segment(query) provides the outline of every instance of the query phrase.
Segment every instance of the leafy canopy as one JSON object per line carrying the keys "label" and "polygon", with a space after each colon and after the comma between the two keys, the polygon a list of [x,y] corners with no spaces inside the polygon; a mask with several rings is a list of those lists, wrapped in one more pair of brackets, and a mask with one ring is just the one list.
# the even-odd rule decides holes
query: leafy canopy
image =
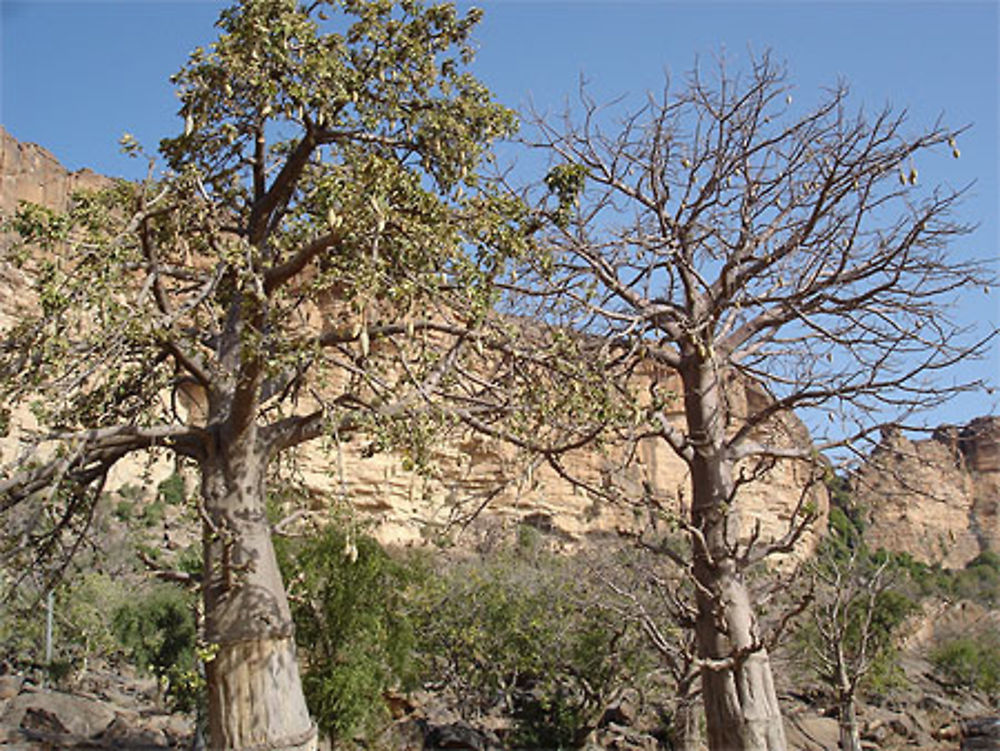
{"label": "leafy canopy", "polygon": [[[393,431],[385,422],[414,416],[455,384],[456,347],[482,321],[494,298],[492,281],[510,258],[528,251],[528,211],[481,173],[492,142],[511,133],[517,122],[465,68],[472,56],[470,34],[481,12],[415,2],[244,0],[221,14],[219,41],[194,53],[175,78],[184,130],[159,145],[168,170],[139,184],[111,181],[105,189],[76,195],[66,217],[26,204],[11,223],[23,241],[7,255],[36,279],[37,303],[7,335],[0,349],[0,398],[22,426],[29,405],[39,429],[35,443],[56,439],[62,446],[0,476],[0,490],[10,505],[55,482],[78,489],[95,486],[118,459],[132,451],[163,445],[199,461],[209,453],[207,435],[223,424],[235,435],[256,424],[264,458],[320,435],[373,427],[380,431],[377,447],[429,436],[433,431]],[[122,148],[138,156],[144,152],[130,135]]]}

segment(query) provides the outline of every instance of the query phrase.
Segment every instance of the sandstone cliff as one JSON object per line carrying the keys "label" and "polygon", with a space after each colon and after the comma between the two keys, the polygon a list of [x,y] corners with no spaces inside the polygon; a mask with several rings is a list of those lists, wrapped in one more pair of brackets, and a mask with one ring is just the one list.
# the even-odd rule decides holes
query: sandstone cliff
{"label": "sandstone cliff", "polygon": [[[294,474],[319,511],[339,502],[360,513],[383,542],[415,544],[446,529],[483,505],[488,522],[503,524],[525,521],[569,544],[587,537],[635,529],[647,520],[642,507],[610,506],[567,482],[546,466],[528,467],[501,443],[468,433],[457,437],[439,449],[431,476],[422,476],[404,469],[398,457],[390,455],[365,456],[363,441],[328,447],[311,446],[300,454]],[[105,179],[87,170],[69,174],[49,152],[34,144],[22,144],[2,130],[0,209],[8,216],[22,199],[60,210],[66,208],[69,194],[76,189],[99,186]],[[650,441],[640,447],[637,461],[623,471],[613,452],[582,451],[566,459],[566,468],[597,488],[611,484],[626,488],[637,500],[645,493],[672,500],[681,511],[689,495],[685,466],[662,441]],[[789,462],[779,462],[768,474],[765,482],[744,487],[739,506],[741,528],[745,534],[759,521],[762,541],[783,534],[809,480],[806,468]],[[28,303],[30,284],[21,272],[0,264],[0,332],[17,318],[18,304]],[[809,446],[809,436],[804,426],[790,414],[775,427],[770,438],[780,445]],[[729,397],[739,405],[755,404],[770,397],[756,384],[736,383]],[[136,461],[117,465],[108,487],[115,487],[142,474],[145,468]],[[825,527],[826,492],[817,486],[809,491],[821,518],[815,528]],[[675,374],[651,370],[639,378],[660,380],[664,391],[669,390]],[[12,440],[0,441],[0,462],[11,457]],[[810,550],[815,536],[808,535],[803,547]],[[170,471],[170,465],[162,462],[160,471]],[[681,418],[679,402],[673,418]]]}
{"label": "sandstone cliff", "polygon": [[[452,526],[485,504],[485,517],[494,524],[524,521],[568,543],[589,537],[636,529],[648,520],[642,505],[617,506],[565,481],[546,465],[532,467],[519,460],[510,449],[498,441],[468,433],[438,450],[432,475],[423,477],[403,469],[397,456],[363,457],[363,443],[345,444],[331,454],[310,449],[302,453],[301,477],[321,505],[341,496],[376,524],[376,533],[384,542],[411,543]],[[623,469],[613,449],[580,451],[565,457],[564,465],[571,475],[594,487],[616,486],[638,501],[645,494],[671,499],[681,513],[690,497],[685,464],[661,441],[650,440],[642,444],[635,462]],[[745,487],[740,500],[740,528],[745,535],[759,520],[762,540],[785,534],[792,512],[809,479],[805,466],[783,461],[768,474],[766,481]],[[781,445],[808,443],[808,435],[799,421],[790,419],[782,423]],[[814,487],[809,494],[821,516],[817,529],[825,527],[826,492]],[[811,550],[816,535],[808,534],[803,547]],[[740,389],[735,398],[744,400],[751,389]],[[339,483],[341,464],[345,483]]]}
{"label": "sandstone cliff", "polygon": [[15,209],[19,201],[33,202],[60,211],[66,209],[71,194],[79,189],[100,187],[107,184],[108,179],[88,169],[71,172],[67,171],[51,153],[36,144],[19,142],[0,125],[0,174],[2,181],[0,192],[0,211],[7,215]]}
{"label": "sandstone cliff", "polygon": [[961,427],[942,427],[930,439],[914,441],[896,431],[887,432],[867,463],[854,479],[855,498],[868,517],[867,539],[873,547],[908,553],[924,563],[938,563],[947,568],[960,568],[985,550],[1000,551],[1000,417],[980,417]]}
{"label": "sandstone cliff", "polygon": [[[11,217],[21,201],[36,203],[60,211],[67,209],[69,198],[74,191],[85,188],[95,188],[107,183],[107,179],[87,169],[69,173],[50,152],[35,144],[19,142],[0,125],[0,217]],[[7,264],[0,264],[0,329],[6,329],[15,319],[15,305],[27,298],[27,282],[21,273]],[[9,243],[9,235],[0,235],[0,251]]]}

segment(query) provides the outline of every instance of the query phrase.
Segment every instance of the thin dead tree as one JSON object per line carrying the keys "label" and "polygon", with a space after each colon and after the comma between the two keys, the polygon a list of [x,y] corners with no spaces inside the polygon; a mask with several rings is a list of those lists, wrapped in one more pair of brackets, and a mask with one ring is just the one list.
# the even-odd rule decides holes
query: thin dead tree
{"label": "thin dead tree", "polygon": [[894,608],[886,600],[891,598],[891,590],[898,583],[889,557],[876,561],[865,548],[861,545],[847,550],[829,550],[809,568],[817,596],[809,610],[808,650],[821,679],[835,691],[839,714],[840,748],[846,751],[861,751],[860,728],[857,715],[857,697],[862,685],[892,650],[894,630],[908,611],[904,608]]}

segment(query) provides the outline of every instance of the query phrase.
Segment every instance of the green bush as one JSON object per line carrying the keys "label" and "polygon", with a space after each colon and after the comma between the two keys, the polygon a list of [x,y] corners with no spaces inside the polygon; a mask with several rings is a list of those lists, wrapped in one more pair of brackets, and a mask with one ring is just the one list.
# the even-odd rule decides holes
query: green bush
{"label": "green bush", "polygon": [[279,539],[277,545],[280,563],[288,588],[298,642],[305,652],[303,685],[310,710],[321,730],[337,740],[371,732],[387,716],[382,693],[395,685],[410,686],[415,678],[413,655],[414,636],[406,605],[406,589],[420,576],[386,554],[374,539],[363,535],[351,540],[342,530],[329,528],[316,538],[292,543]]}
{"label": "green bush", "polygon": [[186,491],[185,480],[181,474],[175,472],[157,485],[157,497],[169,505],[183,505],[186,501]]}
{"label": "green bush", "polygon": [[116,492],[120,498],[126,501],[137,502],[144,496],[144,490],[142,486],[131,483],[125,483]]}
{"label": "green bush", "polygon": [[152,527],[162,523],[165,513],[165,504],[160,498],[147,505],[143,509],[142,518],[143,524],[147,527]]}
{"label": "green bush", "polygon": [[510,747],[518,749],[544,749],[554,751],[578,747],[582,744],[585,734],[592,726],[594,718],[582,697],[573,694],[571,687],[557,682],[554,689],[538,693],[534,692],[520,693],[514,697],[512,716],[515,723],[509,742]]}
{"label": "green bush", "polygon": [[991,630],[976,634],[962,636],[941,645],[932,652],[931,659],[935,666],[944,676],[958,685],[982,691],[992,696],[1000,695],[1000,635]]}
{"label": "green bush", "polygon": [[861,540],[866,527],[865,514],[865,509],[856,503],[852,491],[849,480],[845,477],[831,473],[824,481],[830,497],[830,506],[828,524],[831,533],[848,545],[852,547]]}
{"label": "green bush", "polygon": [[127,523],[132,519],[134,503],[126,500],[121,500],[115,505],[113,513],[118,520]]}
{"label": "green bush", "polygon": [[139,668],[153,674],[176,710],[189,711],[195,707],[188,685],[189,674],[196,669],[197,630],[193,613],[193,595],[173,586],[163,583],[157,583],[141,596],[123,604],[114,611],[113,620],[114,633],[130,658]]}
{"label": "green bush", "polygon": [[498,706],[511,714],[516,724],[508,743],[514,748],[564,748],[576,746],[596,721],[608,697],[621,685],[637,683],[648,665],[642,636],[625,627],[620,617],[600,606],[607,595],[580,561],[539,551],[521,534],[512,547],[494,552],[489,558],[454,564],[425,586],[419,611],[418,637],[426,678],[451,694],[468,719]]}
{"label": "green bush", "polygon": [[970,561],[966,568],[984,567],[1000,573],[1000,554],[992,551],[984,551],[971,561]]}
{"label": "green bush", "polygon": [[178,554],[174,567],[179,571],[196,577],[201,576],[203,572],[203,555],[201,543],[196,543],[187,547]]}
{"label": "green bush", "polygon": [[336,740],[371,736],[387,717],[382,694],[389,688],[408,689],[422,682],[453,698],[466,718],[473,721],[484,711],[498,707],[516,723],[507,741],[511,748],[567,748],[576,746],[595,721],[614,689],[636,683],[649,665],[641,635],[623,627],[619,618],[599,605],[603,589],[588,580],[586,568],[576,561],[543,552],[536,534],[521,532],[513,542],[485,559],[442,564],[434,571],[424,558],[393,559],[371,537],[350,538],[333,527],[313,539],[277,542],[279,561],[286,580],[304,666],[303,683],[309,708],[321,729]]}
{"label": "green bush", "polygon": [[77,646],[75,651],[82,658],[109,657],[119,651],[119,645],[114,637],[112,612],[118,607],[129,600],[131,593],[126,584],[119,579],[102,573],[88,572],[69,582],[56,599],[57,619],[60,638]]}
{"label": "green bush", "polygon": [[908,553],[891,552],[880,550],[877,555],[882,559],[889,558],[906,573],[915,597],[920,598],[932,597],[951,600],[962,599],[974,601],[988,608],[995,607],[1000,603],[1000,556],[989,551],[982,553],[967,564],[965,568],[956,570],[944,569],[938,564],[929,565],[916,560]]}
{"label": "green bush", "polygon": [[[53,671],[66,673],[86,667],[88,660],[116,658],[121,650],[113,634],[111,612],[131,595],[121,580],[103,573],[89,572],[64,580],[55,588],[53,602]],[[0,623],[0,658],[20,666],[40,665],[44,660],[46,609],[46,594],[29,582],[23,582],[19,588],[9,594]]]}

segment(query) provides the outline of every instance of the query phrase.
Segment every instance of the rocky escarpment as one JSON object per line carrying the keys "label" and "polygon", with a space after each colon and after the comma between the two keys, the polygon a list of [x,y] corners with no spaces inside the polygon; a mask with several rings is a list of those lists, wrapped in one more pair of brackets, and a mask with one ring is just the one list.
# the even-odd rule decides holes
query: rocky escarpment
{"label": "rocky escarpment", "polygon": [[[64,211],[73,192],[82,189],[99,187],[108,183],[107,179],[88,169],[71,172],[67,171],[50,152],[35,144],[19,142],[0,125],[0,217],[7,218],[13,216],[20,202],[31,202],[59,211]],[[7,264],[0,263],[0,330],[7,328],[16,318],[16,304],[28,298],[28,284],[24,275]],[[11,236],[3,233],[0,237],[0,251],[9,244]]]}
{"label": "rocky escarpment", "polygon": [[16,208],[19,201],[31,202],[60,211],[65,210],[72,192],[80,189],[100,187],[107,184],[108,179],[88,169],[84,169],[73,172],[67,171],[51,153],[36,144],[20,142],[0,125],[0,174],[3,178],[0,193],[0,210],[7,216]]}
{"label": "rocky escarpment", "polygon": [[1000,552],[1000,417],[980,417],[961,427],[943,426],[927,440],[912,440],[898,431],[888,431],[868,461],[854,479],[855,497],[868,520],[867,539],[873,547],[911,554],[915,559],[929,564],[938,563],[947,568],[960,568],[985,550]]}
{"label": "rocky escarpment", "polygon": [[[329,508],[332,502],[341,501],[373,525],[373,532],[383,543],[415,544],[484,506],[488,518],[502,524],[525,521],[566,542],[635,528],[647,520],[640,505],[609,506],[597,496],[567,482],[546,466],[529,467],[499,442],[471,434],[456,436],[439,448],[432,473],[420,475],[406,469],[398,456],[380,454],[370,457],[361,440],[341,445],[311,446],[300,453],[294,475],[320,511]],[[650,439],[641,445],[636,460],[623,470],[613,451],[581,451],[563,461],[568,472],[596,488],[613,484],[638,501],[647,493],[672,501],[681,512],[690,498],[686,466],[662,440]],[[34,144],[23,144],[2,131],[0,208],[8,217],[22,199],[60,210],[66,208],[72,190],[100,186],[105,179],[89,171],[68,173],[49,152]],[[741,529],[746,533],[759,523],[761,540],[783,535],[812,478],[807,468],[792,462],[778,462],[762,481],[742,488],[739,506]],[[0,332],[17,320],[19,305],[30,304],[30,280],[19,270],[0,264]],[[808,431],[794,415],[786,415],[772,427],[768,439],[782,446],[810,446]],[[159,478],[141,463],[118,463],[108,484],[110,489],[144,475],[154,487]],[[730,401],[745,408],[770,397],[754,383],[732,384]],[[639,380],[657,379],[665,393],[675,386],[676,374],[649,369]],[[821,514],[815,529],[822,529],[827,495],[820,487],[811,487],[811,506]],[[0,461],[12,459],[13,437],[0,442]],[[671,419],[682,419],[682,407],[678,400]],[[172,471],[170,463],[163,463],[163,471]],[[804,548],[811,548],[811,535]],[[646,383],[637,390],[647,392]]]}
{"label": "rocky escarpment", "polygon": [[[613,486],[622,490],[636,505],[611,505],[599,496],[566,481],[549,466],[524,464],[504,443],[468,432],[438,449],[430,475],[421,475],[405,470],[397,456],[366,456],[364,442],[348,443],[323,453],[309,447],[300,457],[299,475],[321,505],[341,496],[375,524],[375,534],[384,542],[410,544],[465,519],[483,506],[490,522],[505,524],[526,522],[568,543],[589,537],[635,530],[648,519],[640,500],[646,495],[671,501],[678,512],[684,513],[689,499],[687,467],[660,439],[645,439],[632,462],[624,467],[614,449],[576,451],[560,460],[567,473],[594,488]],[[745,535],[759,522],[761,541],[782,536],[788,529],[792,513],[811,479],[809,469],[801,463],[779,462],[761,482],[743,487],[739,502],[740,528]],[[771,438],[781,446],[809,445],[808,431],[792,415],[779,423]],[[737,403],[767,398],[760,388],[750,383],[733,388],[730,399]],[[823,529],[828,500],[824,489],[814,486],[806,492],[821,517],[814,528]],[[647,373],[640,378],[655,378],[669,391],[674,374]],[[807,533],[802,549],[812,549],[816,532]],[[679,402],[671,416],[676,421],[683,419]]]}
{"label": "rocky escarpment", "polygon": [[[429,476],[407,471],[397,455],[368,456],[361,442],[310,448],[300,456],[296,474],[319,511],[339,499],[373,525],[373,531],[384,543],[417,543],[485,504],[491,522],[526,521],[567,541],[636,527],[638,509],[613,507],[562,480],[548,467],[528,468],[501,443],[467,433],[441,446]],[[1000,550],[1000,418],[980,418],[963,427],[942,428],[929,440],[915,441],[898,432],[888,433],[854,481],[856,499],[867,510],[871,545],[911,553],[916,559],[958,568],[986,549]],[[72,191],[106,185],[108,180],[88,170],[70,173],[43,147],[20,142],[0,127],[0,212],[10,217],[20,200],[35,202],[57,210],[65,209]],[[688,482],[685,465],[660,440],[643,443],[634,464],[624,471],[612,455],[583,451],[566,459],[567,470],[598,486],[612,483],[627,488],[636,499],[646,492],[673,499],[679,511],[684,507]],[[805,468],[783,462],[763,482],[743,488],[741,526],[745,531],[760,520],[764,537],[781,535],[808,479]],[[19,270],[0,262],[0,331],[15,323],[22,305],[30,304],[30,280]],[[790,414],[776,426],[776,441],[783,445],[809,445],[809,437],[803,425]],[[751,406],[769,398],[757,384],[735,384],[731,397],[735,402]],[[111,488],[150,473],[140,462],[120,464],[113,473]],[[674,374],[649,371],[641,377],[660,379],[663,391],[670,390]],[[812,501],[824,513],[825,494],[816,492]],[[12,446],[0,447],[0,459],[9,459]],[[161,462],[164,473],[172,470],[170,462]],[[671,417],[681,420],[680,404]]]}

